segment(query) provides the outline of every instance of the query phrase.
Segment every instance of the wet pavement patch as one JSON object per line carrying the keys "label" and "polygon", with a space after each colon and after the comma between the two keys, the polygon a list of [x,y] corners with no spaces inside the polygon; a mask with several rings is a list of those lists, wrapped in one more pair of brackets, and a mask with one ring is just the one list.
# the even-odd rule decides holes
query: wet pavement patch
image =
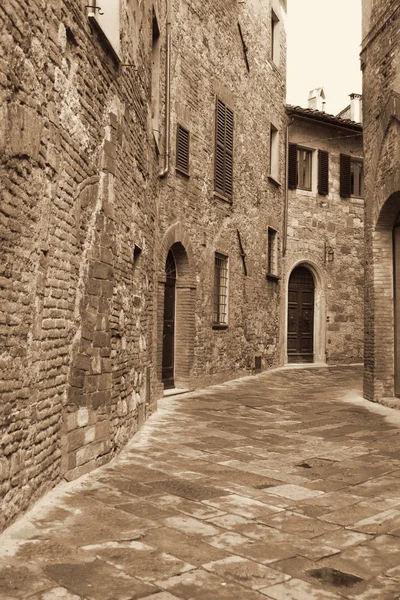
{"label": "wet pavement patch", "polygon": [[363,579],[359,577],[352,574],[346,573],[333,568],[325,567],[326,568],[315,569],[307,571],[308,575],[316,579],[322,583],[330,584],[336,587],[345,587],[349,588],[363,581]]}

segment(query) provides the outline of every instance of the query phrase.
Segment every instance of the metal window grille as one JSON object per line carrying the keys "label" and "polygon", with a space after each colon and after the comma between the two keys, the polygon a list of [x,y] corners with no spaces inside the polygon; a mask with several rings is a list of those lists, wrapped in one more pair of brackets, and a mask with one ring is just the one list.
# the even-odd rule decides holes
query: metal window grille
{"label": "metal window grille", "polygon": [[214,278],[214,313],[213,320],[214,324],[227,324],[228,312],[228,257],[219,253],[215,253]]}
{"label": "metal window grille", "polygon": [[277,233],[273,228],[268,228],[268,273],[276,275],[277,271]]}

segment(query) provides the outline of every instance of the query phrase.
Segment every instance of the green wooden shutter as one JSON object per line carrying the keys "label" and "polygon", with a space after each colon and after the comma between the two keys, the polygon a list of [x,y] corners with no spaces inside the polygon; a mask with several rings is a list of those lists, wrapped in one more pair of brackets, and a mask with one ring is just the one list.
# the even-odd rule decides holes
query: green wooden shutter
{"label": "green wooden shutter", "polygon": [[351,157],[343,154],[340,154],[340,197],[351,197]]}
{"label": "green wooden shutter", "polygon": [[297,169],[297,144],[289,143],[288,156],[288,189],[296,189],[298,176]]}
{"label": "green wooden shutter", "polygon": [[319,150],[318,153],[318,193],[322,195],[327,195],[329,192],[329,154],[327,151]]}

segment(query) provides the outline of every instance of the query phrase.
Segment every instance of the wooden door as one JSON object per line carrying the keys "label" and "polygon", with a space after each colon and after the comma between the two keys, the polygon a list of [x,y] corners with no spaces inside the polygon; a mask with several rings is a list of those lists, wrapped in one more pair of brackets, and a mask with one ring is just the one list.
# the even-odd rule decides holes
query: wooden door
{"label": "wooden door", "polygon": [[300,362],[313,362],[314,328],[314,280],[311,272],[305,267],[297,267],[292,273],[289,280],[288,299],[288,337],[287,341],[288,361],[293,363]]}
{"label": "wooden door", "polygon": [[171,251],[169,251],[166,263],[166,278],[164,302],[163,344],[162,367],[162,380],[164,384],[164,389],[174,388],[174,356],[175,334],[175,306],[176,284],[176,267],[174,257]]}

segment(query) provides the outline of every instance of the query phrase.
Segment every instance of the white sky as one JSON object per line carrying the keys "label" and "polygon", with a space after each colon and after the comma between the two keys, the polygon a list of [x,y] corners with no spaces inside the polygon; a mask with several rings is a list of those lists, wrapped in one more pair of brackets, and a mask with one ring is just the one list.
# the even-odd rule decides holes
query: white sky
{"label": "white sky", "polygon": [[319,87],[324,87],[326,99],[326,112],[336,114],[349,104],[349,93],[361,93],[361,75],[359,57],[361,41],[361,0],[288,0],[287,40],[288,50],[287,103],[307,107],[308,94],[310,90]]}

